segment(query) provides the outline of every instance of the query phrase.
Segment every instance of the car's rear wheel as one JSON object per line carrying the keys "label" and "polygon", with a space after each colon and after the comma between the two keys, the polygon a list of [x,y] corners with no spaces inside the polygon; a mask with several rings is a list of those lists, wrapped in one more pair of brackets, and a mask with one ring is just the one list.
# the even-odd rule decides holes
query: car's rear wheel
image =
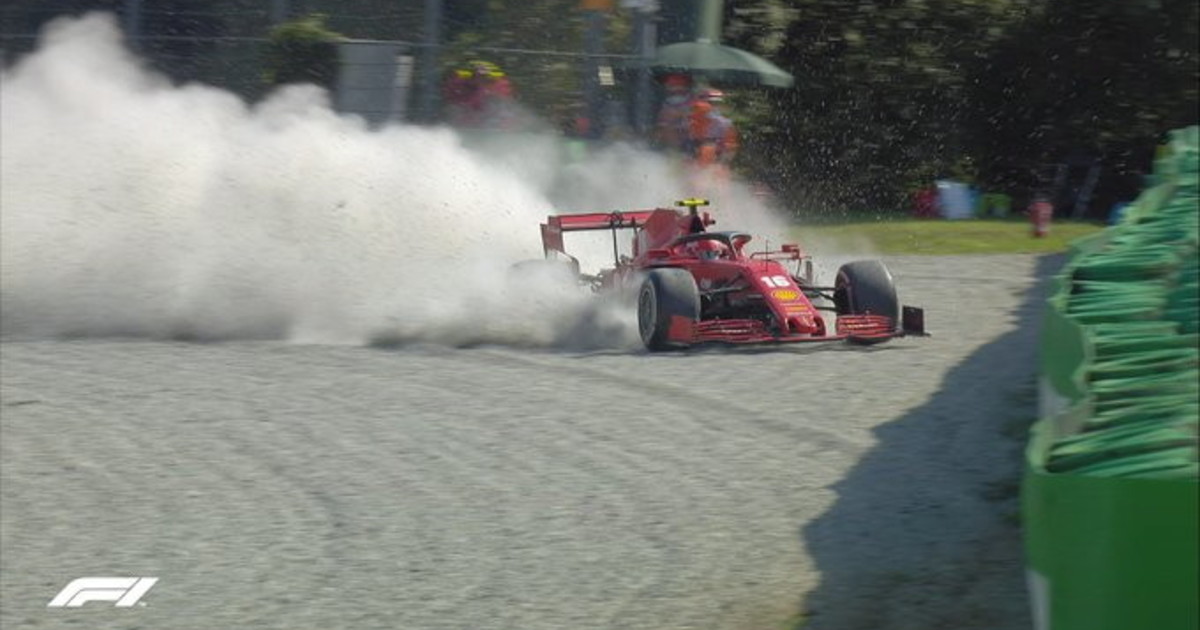
{"label": "car's rear wheel", "polygon": [[874,260],[853,261],[839,267],[835,282],[834,300],[835,310],[838,315],[854,315],[871,314],[885,316],[897,323],[900,309],[892,275],[882,262]]}
{"label": "car's rear wheel", "polygon": [[639,332],[644,345],[650,350],[655,351],[688,346],[687,342],[670,338],[670,328],[675,317],[684,317],[695,323],[700,317],[700,298],[698,289],[692,275],[686,270],[674,268],[663,268],[649,271],[640,287],[638,294],[638,318]]}

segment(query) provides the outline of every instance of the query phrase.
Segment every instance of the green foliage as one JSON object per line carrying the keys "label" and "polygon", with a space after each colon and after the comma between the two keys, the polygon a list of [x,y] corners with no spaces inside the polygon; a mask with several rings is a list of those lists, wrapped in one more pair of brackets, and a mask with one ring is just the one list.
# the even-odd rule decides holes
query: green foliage
{"label": "green foliage", "polygon": [[1063,0],[1049,4],[1013,29],[970,68],[974,112],[970,119],[974,150],[987,160],[982,164],[984,177],[997,184],[1029,188],[1038,184],[1029,175],[1030,165],[1061,159],[1065,154],[1079,153],[1100,158],[1105,171],[1099,195],[1129,199],[1141,186],[1142,173],[1148,171],[1154,148],[1166,131],[1197,122],[1197,3],[1168,0],[1157,2],[1085,3],[1078,0]]}
{"label": "green foliage", "polygon": [[1192,0],[1146,0],[1112,3],[1036,0],[727,0],[726,42],[765,55],[796,76],[796,88],[746,96],[740,104],[748,159],[759,161],[743,165],[813,208],[907,208],[910,191],[939,177],[974,179],[981,187],[1010,193],[1020,201],[1037,185],[1035,173],[1042,164],[1081,154],[1098,157],[1104,170],[1094,206],[1103,209],[1135,194],[1156,142],[1164,131],[1194,123],[1197,116],[1197,3]]}
{"label": "green foliage", "polygon": [[271,31],[268,45],[265,78],[270,85],[279,85],[291,83],[312,83],[327,89],[333,89],[337,78],[338,66],[338,53],[337,42],[342,39],[341,35],[326,28],[324,15],[311,14],[282,24]]}
{"label": "green foliage", "polygon": [[[442,55],[444,72],[461,67],[471,59],[483,59],[497,64],[510,77],[520,105],[548,120],[562,120],[571,114],[579,104],[581,97],[582,63],[579,57],[570,55],[582,52],[585,26],[579,0],[544,0],[540,2],[519,2],[515,0],[464,0],[447,6],[448,44]],[[627,19],[621,13],[607,16],[606,50],[624,53],[628,50],[629,27]],[[547,51],[546,54],[533,54],[529,51]]]}
{"label": "green foliage", "polygon": [[[914,183],[929,182],[969,163],[966,141],[961,132],[965,109],[966,76],[962,71],[963,61],[981,53],[1010,20],[1002,9],[1008,2],[972,2],[920,0],[905,3],[865,0],[856,3],[804,0],[792,4],[776,60],[797,77],[797,88],[770,94],[758,115],[773,120],[768,131],[756,139],[768,154],[788,156],[789,160],[778,163],[772,178],[818,205],[833,208],[856,207],[903,207]],[[760,19],[781,13],[758,6]],[[735,14],[739,5],[757,6],[759,2],[734,2]],[[752,47],[758,42],[751,39],[739,43]],[[732,30],[743,28],[735,17]]]}

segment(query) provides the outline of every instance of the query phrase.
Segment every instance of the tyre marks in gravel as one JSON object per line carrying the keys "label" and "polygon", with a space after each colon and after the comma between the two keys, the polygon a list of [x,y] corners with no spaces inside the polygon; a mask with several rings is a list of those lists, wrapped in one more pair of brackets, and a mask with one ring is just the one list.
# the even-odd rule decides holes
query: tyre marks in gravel
{"label": "tyre marks in gravel", "polygon": [[[410,347],[397,350],[242,343],[207,345],[96,341],[4,343],[1,538],[3,626],[53,627],[65,612],[87,627],[255,628],[694,628],[729,629],[778,627],[822,578],[799,533],[840,499],[832,489],[876,443],[874,428],[919,407],[937,393],[947,370],[1016,324],[1013,308],[1030,281],[1031,257],[903,259],[893,264],[903,301],[926,306],[933,339],[900,341],[871,348],[824,347],[647,354]],[[47,611],[44,605],[68,580],[88,575],[149,575],[161,578],[135,619],[98,603],[74,611]]]}

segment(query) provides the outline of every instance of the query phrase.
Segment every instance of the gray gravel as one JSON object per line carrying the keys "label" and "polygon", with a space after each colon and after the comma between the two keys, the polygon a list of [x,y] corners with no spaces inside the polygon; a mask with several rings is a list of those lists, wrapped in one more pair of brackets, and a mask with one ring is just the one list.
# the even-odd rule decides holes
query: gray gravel
{"label": "gray gravel", "polygon": [[[0,624],[5,628],[95,628],[730,629],[789,628],[804,619],[804,629],[1029,628],[1016,523],[1015,481],[1022,429],[1032,419],[1038,298],[1056,260],[1026,256],[889,258],[905,301],[926,306],[932,339],[906,339],[871,348],[814,347],[663,354],[412,346],[395,349],[237,342],[202,344],[101,340],[4,342],[0,378]],[[69,580],[84,576],[158,576],[159,583],[134,610],[96,603],[55,611],[45,605]]]}

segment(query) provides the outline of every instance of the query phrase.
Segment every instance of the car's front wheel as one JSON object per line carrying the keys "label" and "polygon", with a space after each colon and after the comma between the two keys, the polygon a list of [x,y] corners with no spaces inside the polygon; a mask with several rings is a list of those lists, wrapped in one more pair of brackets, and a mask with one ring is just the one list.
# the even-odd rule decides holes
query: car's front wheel
{"label": "car's front wheel", "polygon": [[687,318],[692,323],[698,321],[700,313],[700,298],[698,289],[692,275],[686,270],[674,268],[651,269],[641,284],[638,294],[638,318],[639,332],[643,343],[648,349],[655,351],[688,346],[688,341],[671,338],[671,326],[677,317]]}
{"label": "car's front wheel", "polygon": [[869,314],[885,316],[897,323],[899,314],[899,304],[892,275],[882,262],[874,260],[848,262],[839,268],[835,282],[834,301],[837,315],[850,314],[856,315]]}

